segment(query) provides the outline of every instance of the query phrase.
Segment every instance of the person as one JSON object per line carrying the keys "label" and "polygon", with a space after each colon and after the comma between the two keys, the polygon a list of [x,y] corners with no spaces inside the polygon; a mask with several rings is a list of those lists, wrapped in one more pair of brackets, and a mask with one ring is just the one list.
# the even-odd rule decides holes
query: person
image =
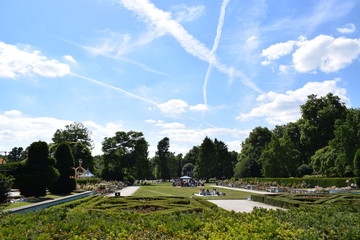
{"label": "person", "polygon": [[209,189],[206,190],[206,195],[209,196],[211,195]]}
{"label": "person", "polygon": [[215,195],[213,196],[218,195],[218,193],[216,189],[214,187],[213,192],[212,196],[213,195]]}

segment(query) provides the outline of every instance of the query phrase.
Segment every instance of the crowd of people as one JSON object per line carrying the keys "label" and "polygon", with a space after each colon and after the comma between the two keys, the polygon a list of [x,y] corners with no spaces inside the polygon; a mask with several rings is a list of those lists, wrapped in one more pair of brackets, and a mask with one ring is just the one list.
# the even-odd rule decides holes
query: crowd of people
{"label": "crowd of people", "polygon": [[200,189],[198,195],[205,196],[225,196],[225,193],[221,192],[219,192],[214,188],[212,192],[209,191],[209,189],[206,189],[206,192],[205,189]]}

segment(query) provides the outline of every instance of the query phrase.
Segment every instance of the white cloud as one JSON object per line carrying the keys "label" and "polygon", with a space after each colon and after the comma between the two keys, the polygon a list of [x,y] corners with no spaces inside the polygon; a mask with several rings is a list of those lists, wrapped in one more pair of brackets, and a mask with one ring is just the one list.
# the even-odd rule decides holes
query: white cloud
{"label": "white cloud", "polygon": [[198,105],[191,106],[188,108],[192,111],[205,111],[209,109],[209,107],[207,105],[203,104],[196,104]]}
{"label": "white cloud", "polygon": [[299,49],[294,52],[293,57],[293,61],[295,69],[300,72],[309,72],[317,69],[318,68],[322,71],[327,73],[331,72],[335,72],[345,67],[350,64],[359,56],[360,52],[360,39],[336,38],[335,40],[332,36],[320,35],[315,38],[311,40],[302,42],[300,45]]}
{"label": "white cloud", "polygon": [[207,136],[211,138],[215,138],[222,139],[219,137],[224,136],[226,136],[236,138],[242,138],[246,137],[249,133],[249,131],[242,131],[237,129],[219,128],[208,128],[204,129],[167,129],[159,133],[163,135],[167,136],[173,141],[180,143],[182,142],[187,143],[191,143],[200,144],[205,137]]}
{"label": "white cloud", "polygon": [[266,49],[262,50],[262,56],[267,58],[268,62],[270,60],[275,60],[281,57],[282,56],[289,54],[293,49],[293,48],[296,43],[296,41],[291,40],[283,43],[279,43],[272,45]]}
{"label": "white cloud", "polygon": [[337,28],[337,31],[344,34],[347,34],[355,32],[356,28],[356,27],[353,23],[349,23],[344,26],[340,28]]}
{"label": "white cloud", "polygon": [[75,59],[70,55],[65,55],[64,58],[68,61],[75,64],[77,63]]}
{"label": "white cloud", "polygon": [[154,125],[157,126],[167,129],[178,129],[185,128],[185,125],[181,123],[176,122],[166,123],[165,122],[161,120],[156,120],[158,121],[150,119],[149,120],[145,120],[145,122],[150,123],[156,124]]}
{"label": "white cloud", "polygon": [[163,112],[166,116],[173,117],[177,117],[186,112],[188,107],[188,104],[184,101],[180,99],[171,99],[164,103],[160,104],[157,105],[161,112]]}
{"label": "white cloud", "polygon": [[315,94],[319,97],[324,96],[330,92],[340,97],[343,102],[350,104],[349,100],[346,96],[346,90],[337,86],[338,79],[332,80],[321,82],[309,82],[302,88],[292,91],[287,91],[284,93],[269,92],[258,96],[256,100],[260,103],[248,113],[239,115],[236,119],[244,121],[256,118],[265,118],[266,121],[271,124],[283,124],[297,120],[301,117],[300,108],[299,106],[305,103],[308,95]]}
{"label": "white cloud", "polygon": [[[324,35],[320,35],[311,40],[307,40],[303,37],[301,37],[296,41],[288,41],[284,43],[278,43],[273,45],[268,48],[263,50],[262,55],[268,59],[264,61],[263,60],[262,65],[268,65],[271,60],[275,60],[285,55],[291,54],[295,45],[298,48],[293,52],[292,57],[293,66],[296,71],[305,73],[308,72],[314,72],[318,69],[326,73],[335,72],[347,66],[357,59],[360,53],[360,39],[351,39],[342,37],[338,38],[335,38],[331,36]],[[283,68],[279,70],[284,70]]]}
{"label": "white cloud", "polygon": [[176,11],[174,15],[175,16],[175,20],[179,22],[190,22],[200,17],[205,14],[205,7],[204,5],[200,5],[191,7],[184,5],[186,4],[180,4],[182,5],[178,5],[171,7]]}
{"label": "white cloud", "polygon": [[0,78],[16,78],[20,76],[27,76],[38,75],[44,77],[61,77],[69,73],[70,73],[70,67],[66,64],[61,63],[56,60],[49,60],[46,56],[42,56],[40,51],[35,51],[30,49],[30,46],[26,46],[24,49],[20,49],[16,46],[0,42]]}
{"label": "white cloud", "polygon": [[[64,129],[65,126],[75,122],[70,120],[64,120],[48,117],[34,117],[28,116],[17,110],[11,110],[0,113],[0,136],[2,147],[2,149],[9,151],[14,147],[21,147],[25,148],[35,141],[45,141],[48,143],[52,142],[51,138],[57,129]],[[121,131],[123,126],[119,123],[107,123],[103,126],[91,121],[86,121],[82,123],[92,132],[91,138],[93,139],[95,146],[92,154],[101,154],[101,143],[105,137],[113,136],[116,131]]]}

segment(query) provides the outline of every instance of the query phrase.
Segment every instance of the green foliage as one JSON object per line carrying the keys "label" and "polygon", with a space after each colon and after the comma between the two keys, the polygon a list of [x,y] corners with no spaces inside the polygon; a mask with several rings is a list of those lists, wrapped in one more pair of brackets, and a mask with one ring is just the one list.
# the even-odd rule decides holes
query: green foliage
{"label": "green foliage", "polygon": [[346,113],[346,108],[345,104],[341,102],[339,97],[330,93],[323,97],[317,98],[316,94],[308,96],[307,102],[301,106],[302,117],[303,121],[301,125],[301,132],[302,130],[301,139],[302,143],[307,147],[308,157],[315,153],[315,151],[326,146],[327,146],[329,141],[334,138],[334,133],[335,121],[339,119],[345,119]]}
{"label": "green foliage", "polygon": [[54,156],[56,160],[56,164],[55,166],[58,170],[60,174],[59,178],[51,185],[49,187],[50,192],[56,194],[67,194],[71,192],[76,189],[75,173],[74,166],[74,158],[72,154],[70,146],[66,143],[60,143],[57,147]]}
{"label": "green foliage", "polygon": [[26,157],[26,153],[22,147],[14,147],[9,153],[7,157],[7,163],[12,163],[21,161],[25,159]]}
{"label": "green foliage", "polygon": [[261,163],[260,163],[259,159],[262,153],[266,146],[271,140],[272,132],[267,128],[257,127],[250,132],[249,136],[242,144],[242,148],[240,153],[238,156],[238,162],[236,165],[234,173],[234,177],[238,178],[247,177],[261,177],[262,175],[261,171],[262,167]]}
{"label": "green foliage", "polygon": [[[108,180],[122,180],[126,177],[135,177],[140,179],[149,176],[151,171],[150,166],[148,159],[148,144],[145,139],[142,133],[138,132],[131,131],[129,132],[116,132],[114,137],[108,137],[104,139],[102,149],[104,153],[102,160],[103,160],[103,166],[101,172],[101,178]],[[137,169],[139,168],[145,168],[143,169]]]}
{"label": "green foliage", "polygon": [[[0,220],[0,239],[18,239],[20,232],[23,239],[250,239],[358,239],[360,232],[358,224],[360,220],[360,207],[356,205],[342,205],[332,206],[327,204],[317,207],[306,207],[294,208],[287,211],[259,209],[255,209],[252,213],[239,213],[220,211],[204,205],[201,200],[178,198],[161,198],[157,200],[153,198],[109,198],[91,197],[52,208],[22,215],[4,215]],[[164,209],[171,203],[170,209]],[[191,211],[186,211],[187,207]]]}
{"label": "green foliage", "polygon": [[251,198],[252,200],[279,207],[284,208],[298,207],[306,205],[310,205],[317,206],[324,204],[351,205],[357,205],[360,201],[360,196],[357,194],[352,194],[348,193],[346,194],[342,193],[340,194],[282,194],[260,195],[252,195]]}
{"label": "green foliage", "polygon": [[93,144],[90,135],[92,134],[91,133],[83,124],[78,122],[74,122],[74,123],[65,126],[65,129],[60,129],[56,130],[52,139],[52,141],[56,144],[58,144],[64,142],[79,142],[91,149],[93,148]]}
{"label": "green foliage", "polygon": [[170,173],[170,164],[171,155],[169,151],[170,144],[169,140],[170,139],[166,137],[159,141],[157,146],[157,150],[155,154],[155,167],[156,171],[155,172],[155,176],[157,179],[161,179],[165,180],[171,178]]}
{"label": "green foliage", "polygon": [[20,193],[24,196],[34,196],[38,197],[46,195],[46,188],[52,184],[59,176],[58,170],[54,168],[55,163],[55,159],[48,157],[48,146],[46,142],[38,141],[39,142],[34,142],[30,145],[28,153],[28,159],[26,163],[23,167],[17,169],[16,174],[16,184],[20,189]]}
{"label": "green foliage", "polygon": [[6,176],[0,173],[0,203],[1,203],[5,202],[11,189],[13,182],[14,179],[11,177]]}
{"label": "green foliage", "polygon": [[226,181],[226,183],[233,183],[235,187],[243,185],[253,185],[264,186],[268,187],[269,186],[292,187],[302,188],[306,187],[309,188],[313,188],[317,186],[320,187],[334,187],[332,186],[341,187],[347,187],[352,182],[347,182],[347,180],[351,180],[354,182],[354,178],[328,178],[312,177],[307,178],[245,178],[238,180],[230,181]]}
{"label": "green foliage", "polygon": [[356,176],[360,177],[360,147],[356,152],[355,156],[354,157],[354,172],[356,175]]}
{"label": "green foliage", "polygon": [[76,179],[76,183],[79,184],[94,184],[99,183],[101,182],[101,178],[78,178],[80,179]]}

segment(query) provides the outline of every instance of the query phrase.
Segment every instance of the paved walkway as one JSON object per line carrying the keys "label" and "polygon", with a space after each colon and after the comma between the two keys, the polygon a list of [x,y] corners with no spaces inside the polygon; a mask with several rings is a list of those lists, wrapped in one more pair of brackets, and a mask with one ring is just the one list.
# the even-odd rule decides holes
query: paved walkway
{"label": "paved walkway", "polygon": [[255,206],[256,207],[270,209],[281,209],[281,208],[276,207],[262,203],[249,200],[207,200],[217,205],[219,207],[229,211],[242,212],[252,212]]}
{"label": "paved walkway", "polygon": [[[141,186],[129,186],[115,192],[119,192],[120,194],[120,196],[132,196],[134,192],[135,193],[140,187]],[[112,194],[105,195],[108,196],[115,196],[115,193],[110,193]]]}
{"label": "paved walkway", "polygon": [[253,193],[260,194],[274,194],[274,193],[262,191],[251,190],[240,188],[229,187],[216,185],[211,185],[211,187],[216,188],[222,188],[227,189],[240,191]]}

